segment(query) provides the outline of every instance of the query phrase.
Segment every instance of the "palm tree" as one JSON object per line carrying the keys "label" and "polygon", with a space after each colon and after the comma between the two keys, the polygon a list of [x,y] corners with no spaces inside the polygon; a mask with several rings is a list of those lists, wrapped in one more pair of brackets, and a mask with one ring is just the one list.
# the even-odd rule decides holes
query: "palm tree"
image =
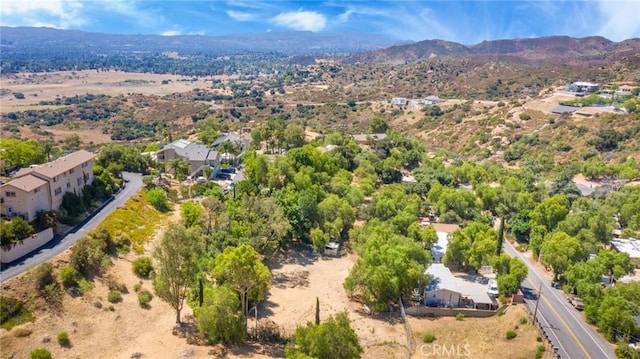
{"label": "palm tree", "polygon": [[180,159],[174,159],[169,161],[169,167],[174,171],[174,175],[177,179],[178,173],[178,172],[180,169],[182,162]]}

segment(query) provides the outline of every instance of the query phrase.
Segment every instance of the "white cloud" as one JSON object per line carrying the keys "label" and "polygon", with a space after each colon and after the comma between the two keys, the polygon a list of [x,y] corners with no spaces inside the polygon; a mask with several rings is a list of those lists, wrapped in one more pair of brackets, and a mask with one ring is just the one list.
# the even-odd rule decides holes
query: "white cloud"
{"label": "white cloud", "polygon": [[169,31],[162,32],[161,35],[164,36],[176,36],[181,35],[181,32],[177,30],[167,30]]}
{"label": "white cloud", "polygon": [[640,37],[640,19],[638,15],[640,12],[640,3],[636,0],[630,1],[599,1],[597,7],[601,16],[600,17],[601,25],[598,30],[598,34],[615,41],[619,41],[635,37]]}
{"label": "white cloud", "polygon": [[0,7],[0,23],[4,25],[6,21],[16,25],[39,26],[45,25],[49,27],[64,28],[81,25],[87,22],[80,15],[83,6],[81,2],[76,0],[6,0]]}
{"label": "white cloud", "polygon": [[348,22],[351,15],[355,13],[355,11],[350,9],[349,9],[344,12],[338,15],[335,20],[336,23],[343,23]]}
{"label": "white cloud", "polygon": [[227,10],[226,13],[228,16],[237,21],[250,21],[255,20],[257,16],[254,14],[250,13],[231,10]]}
{"label": "white cloud", "polygon": [[281,13],[270,20],[278,25],[302,31],[318,31],[325,28],[327,21],[326,17],[322,14],[315,12],[298,10],[300,11]]}

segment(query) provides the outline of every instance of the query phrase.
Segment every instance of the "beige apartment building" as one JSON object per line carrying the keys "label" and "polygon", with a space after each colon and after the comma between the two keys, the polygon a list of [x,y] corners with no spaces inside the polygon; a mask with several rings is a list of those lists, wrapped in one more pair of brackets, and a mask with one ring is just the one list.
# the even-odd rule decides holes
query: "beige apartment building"
{"label": "beige apartment building", "polygon": [[22,216],[29,221],[36,220],[36,212],[44,210],[48,211],[59,209],[65,192],[71,192],[81,196],[83,187],[93,182],[93,170],[96,154],[81,150],[44,164],[21,169],[17,172],[13,180],[0,186],[0,213],[5,216],[10,217],[17,215]]}

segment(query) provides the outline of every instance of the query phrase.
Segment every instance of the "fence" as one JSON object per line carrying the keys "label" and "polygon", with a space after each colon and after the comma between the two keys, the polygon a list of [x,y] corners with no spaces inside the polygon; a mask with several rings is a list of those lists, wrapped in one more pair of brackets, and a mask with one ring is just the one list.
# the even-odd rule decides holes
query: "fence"
{"label": "fence", "polygon": [[409,352],[409,353],[408,357],[411,358],[411,355],[414,351],[414,339],[412,331],[410,325],[406,316],[406,314],[403,303],[402,298],[399,298],[399,304],[400,312],[405,330],[407,338],[407,345]]}
{"label": "fence", "polygon": [[546,350],[550,350],[554,358],[562,358],[559,354],[559,348],[553,345],[550,339],[549,335],[546,331],[544,326],[543,326],[541,321],[538,319],[534,322],[533,314],[529,306],[525,306],[529,314],[529,318],[531,322],[536,328],[540,334],[540,336],[543,340],[544,345]]}

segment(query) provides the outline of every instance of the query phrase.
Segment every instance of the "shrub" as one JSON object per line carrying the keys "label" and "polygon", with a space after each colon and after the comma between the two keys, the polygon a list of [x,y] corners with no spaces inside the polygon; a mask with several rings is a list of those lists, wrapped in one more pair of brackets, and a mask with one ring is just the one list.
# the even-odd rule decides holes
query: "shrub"
{"label": "shrub", "polygon": [[124,283],[120,282],[113,278],[107,278],[106,281],[107,288],[111,291],[117,291],[124,294],[128,293],[128,289]]}
{"label": "shrub", "polygon": [[517,335],[517,333],[513,330],[508,330],[506,333],[506,339],[510,340],[515,338]]}
{"label": "shrub", "polygon": [[86,275],[99,274],[104,267],[110,263],[108,255],[109,251],[113,248],[113,242],[109,233],[106,230],[102,229],[89,234],[80,239],[71,249],[71,263],[79,272]]}
{"label": "shrub", "polygon": [[12,297],[0,296],[0,327],[9,330],[15,326],[24,323],[31,321],[35,319],[31,313],[24,304],[24,303],[17,299]]}
{"label": "shrub", "polygon": [[93,283],[84,278],[81,278],[78,282],[78,286],[80,290],[80,293],[84,295],[84,294],[88,293],[93,290],[94,287]]}
{"label": "shrub", "polygon": [[64,347],[66,347],[70,346],[70,340],[67,332],[62,332],[57,335],[58,344]]}
{"label": "shrub", "polygon": [[527,318],[523,316],[523,318],[522,316],[519,320],[520,324],[527,324],[528,320]]}
{"label": "shrub", "polygon": [[120,291],[115,290],[111,290],[108,294],[107,296],[107,300],[112,303],[117,303],[122,301],[122,296],[120,292]]}
{"label": "shrub", "polygon": [[158,210],[162,212],[167,212],[169,209],[169,205],[167,196],[164,190],[156,187],[148,191],[146,196],[149,203],[153,206]]}
{"label": "shrub", "polygon": [[138,276],[144,278],[149,278],[154,269],[152,265],[151,258],[147,257],[140,257],[133,261],[132,266],[133,272]]}
{"label": "shrub", "polygon": [[464,315],[463,313],[458,313],[455,318],[456,318],[457,321],[463,321],[465,316]]}
{"label": "shrub", "polygon": [[425,333],[422,338],[425,343],[432,343],[436,338],[433,334],[429,333]]}
{"label": "shrub", "polygon": [[141,289],[138,294],[138,298],[139,304],[141,307],[145,308],[149,307],[149,304],[153,297],[151,293],[147,290],[145,289]]}
{"label": "shrub", "polygon": [[53,267],[51,263],[47,262],[39,265],[33,269],[31,274],[36,286],[36,290],[42,291],[49,285],[55,282],[53,275]]}
{"label": "shrub", "polygon": [[142,283],[137,283],[133,285],[134,292],[138,293],[142,287]]}
{"label": "shrub", "polygon": [[52,358],[51,354],[49,350],[45,348],[38,348],[31,351],[30,355],[30,359],[50,359]]}
{"label": "shrub", "polygon": [[519,114],[519,118],[523,121],[527,121],[531,119],[531,115],[527,113],[524,112]]}
{"label": "shrub", "polygon": [[71,265],[67,265],[61,269],[59,273],[60,279],[62,283],[65,287],[74,287],[78,285],[78,283],[76,279],[77,274],[78,274],[76,269]]}
{"label": "shrub", "polygon": [[536,350],[535,357],[536,359],[540,359],[542,358],[544,353],[546,350],[544,345],[538,345]]}

